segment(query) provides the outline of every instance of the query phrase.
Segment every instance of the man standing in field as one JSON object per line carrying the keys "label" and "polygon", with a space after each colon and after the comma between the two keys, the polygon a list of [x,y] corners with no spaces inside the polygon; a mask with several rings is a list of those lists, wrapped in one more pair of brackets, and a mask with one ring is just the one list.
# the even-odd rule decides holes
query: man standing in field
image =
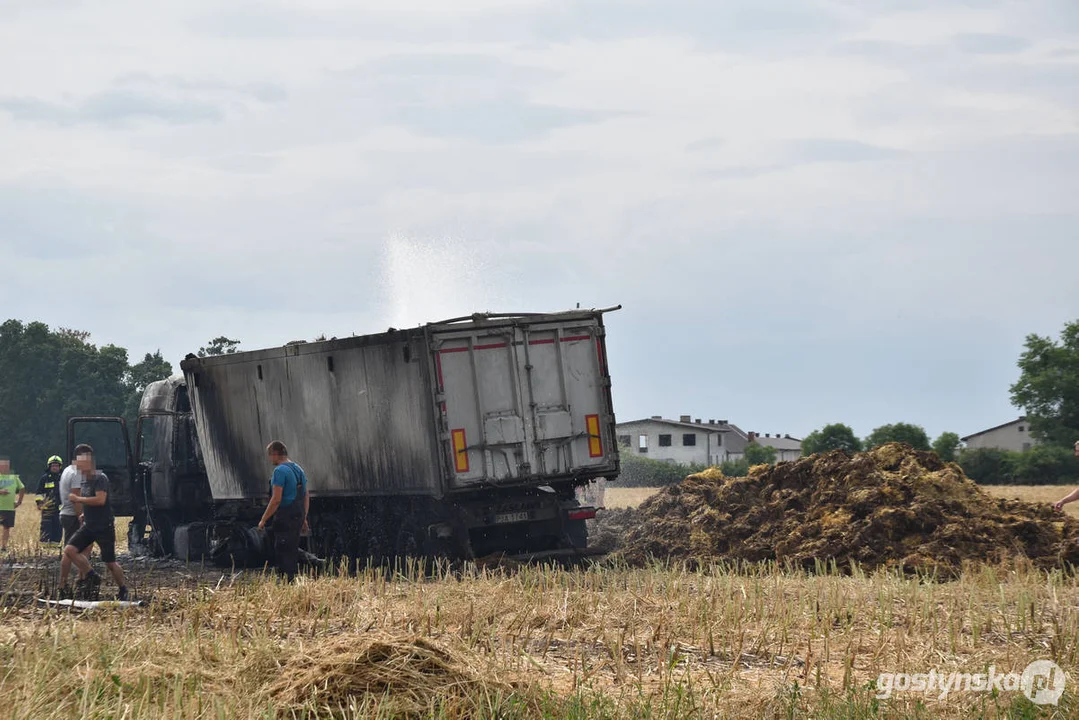
{"label": "man standing in field", "polygon": [[[71,538],[80,526],[79,513],[75,503],[71,502],[70,497],[72,493],[77,494],[81,493],[81,476],[78,472],[74,456],[69,466],[64,469],[59,482],[60,512],[60,521],[63,532],[62,542],[65,547],[69,543]],[[89,446],[81,444],[75,447],[75,457],[81,452],[89,451]],[[62,577],[66,579],[66,571]]]}
{"label": "man standing in field", "polygon": [[[93,451],[89,445],[81,444],[75,447],[73,457],[69,466],[64,469],[59,483],[61,503],[60,512],[60,520],[63,533],[61,552],[60,581],[61,597],[69,597],[73,595],[67,585],[67,580],[70,573],[71,561],[63,550],[70,543],[72,538],[81,525],[79,508],[71,499],[72,494],[81,495],[82,478],[77,468],[75,459],[78,455]],[[92,546],[88,546],[82,553],[89,559]]]}
{"label": "man standing in field", "polygon": [[104,561],[118,587],[117,600],[127,600],[128,594],[124,574],[115,558],[115,537],[114,518],[109,498],[109,482],[107,476],[96,469],[92,448],[82,445],[83,451],[76,455],[76,466],[82,478],[82,485],[80,494],[71,493],[68,498],[83,510],[83,525],[74,535],[64,550],[65,556],[80,572],[79,586],[93,597],[100,584],[100,580],[84,553],[92,544],[97,543]]}
{"label": "man standing in field", "polygon": [[267,454],[274,469],[271,481],[271,493],[270,500],[258,527],[264,529],[269,519],[273,517],[274,551],[278,571],[286,575],[289,582],[293,581],[297,572],[300,534],[307,527],[307,515],[309,507],[309,498],[305,473],[301,467],[289,459],[286,447],[281,441],[273,441],[267,447]]}
{"label": "man standing in field", "polygon": [[25,495],[25,488],[19,477],[11,473],[10,460],[6,457],[0,456],[0,528],[0,552],[7,553],[10,531],[15,523],[16,509],[21,505]]}
{"label": "man standing in field", "polygon": [[[1063,506],[1074,501],[1079,500],[1079,488],[1077,488],[1055,503],[1054,508],[1059,511],[1063,509]],[[1076,457],[1079,457],[1079,440],[1075,444],[1075,453]]]}
{"label": "man standing in field", "polygon": [[62,465],[62,459],[55,455],[48,459],[46,472],[40,477],[37,489],[37,506],[41,513],[40,528],[40,543],[59,543],[62,539],[62,530],[59,513],[61,504],[60,497],[60,481]]}

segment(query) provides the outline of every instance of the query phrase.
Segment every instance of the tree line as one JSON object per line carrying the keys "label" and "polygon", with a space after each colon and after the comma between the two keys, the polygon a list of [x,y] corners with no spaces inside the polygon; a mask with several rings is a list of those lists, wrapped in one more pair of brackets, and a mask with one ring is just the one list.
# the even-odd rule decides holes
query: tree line
{"label": "tree line", "polygon": [[[43,323],[9,320],[0,325],[0,454],[11,458],[13,471],[31,480],[44,470],[47,457],[56,454],[66,456],[66,425],[68,417],[84,415],[123,416],[133,432],[142,392],[148,384],[171,376],[174,368],[159,352],[146,353],[141,360],[131,363],[127,349],[113,344],[98,346],[91,342],[89,333],[62,327],[54,329]],[[197,353],[202,356],[235,352],[240,342],[224,337],[213,339]]]}
{"label": "tree line", "polygon": [[[1020,452],[989,448],[964,448],[958,433],[944,432],[932,442],[923,427],[912,423],[899,422],[878,427],[864,438],[859,438],[850,426],[843,423],[832,423],[811,432],[802,442],[803,456],[836,450],[859,452],[891,442],[905,443],[919,450],[935,452],[943,461],[958,462],[967,476],[981,484],[1079,484],[1079,460],[1075,456],[1074,444],[1079,440],[1079,320],[1066,324],[1059,340],[1032,334],[1028,336],[1018,363],[1020,378],[1009,388],[1012,405],[1023,411],[1032,438],[1037,441],[1029,450]],[[642,458],[627,452],[622,454],[623,474],[632,486],[676,482],[689,473],[703,469]],[[759,439],[747,446],[743,459],[725,462],[720,467],[724,474],[731,477],[744,476],[752,465],[775,462],[777,452]]]}

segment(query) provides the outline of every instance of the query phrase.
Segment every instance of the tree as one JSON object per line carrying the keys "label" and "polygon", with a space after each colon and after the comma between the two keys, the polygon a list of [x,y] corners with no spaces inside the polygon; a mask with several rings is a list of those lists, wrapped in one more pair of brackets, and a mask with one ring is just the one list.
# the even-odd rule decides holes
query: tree
{"label": "tree", "polygon": [[804,455],[809,455],[836,450],[843,450],[849,452],[857,452],[862,450],[862,444],[849,426],[841,423],[832,423],[810,433],[802,442],[802,450]]}
{"label": "tree", "polygon": [[978,448],[974,449],[966,448],[959,453],[958,461],[965,474],[977,483],[991,485],[1010,484],[1012,480],[1012,470],[1009,452],[995,448]]}
{"label": "tree", "polygon": [[901,422],[876,428],[866,439],[865,446],[869,449],[891,442],[898,442],[907,444],[918,450],[931,450],[928,436],[921,426]]}
{"label": "tree", "polygon": [[933,442],[932,449],[940,458],[946,462],[951,462],[955,460],[960,443],[960,439],[957,433],[951,432],[944,432]]}
{"label": "tree", "polygon": [[704,466],[692,465],[685,465],[677,463],[661,461],[641,456],[626,445],[619,445],[621,470],[618,481],[620,487],[661,487],[679,482],[688,475],[703,470]]}
{"label": "tree", "polygon": [[776,462],[777,452],[775,448],[771,446],[763,446],[756,442],[753,442],[746,445],[744,453],[745,459],[750,466],[762,464],[773,464]]}
{"label": "tree", "polygon": [[745,458],[737,460],[729,460],[722,463],[720,469],[723,474],[728,477],[744,477],[748,475],[750,464]]}
{"label": "tree", "polygon": [[1065,325],[1059,344],[1050,338],[1031,334],[1026,339],[1024,351],[1018,362],[1021,373],[1020,378],[1010,389],[1012,403],[1023,409],[1034,437],[1046,443],[1069,448],[1079,437],[1079,320]]}
{"label": "tree", "polygon": [[30,480],[43,468],[46,458],[53,454],[66,455],[66,419],[78,415],[120,415],[124,410],[128,394],[125,379],[129,371],[127,350],[113,345],[94,347],[86,332],[62,329],[52,331],[45,323],[10,320],[0,325],[0,452],[10,456],[14,470]]}
{"label": "tree", "polygon": [[224,336],[220,336],[213,339],[205,346],[201,347],[197,353],[197,357],[203,357],[232,354],[237,352],[240,344],[239,340],[230,339]]}
{"label": "tree", "polygon": [[1079,460],[1074,455],[1073,450],[1053,445],[1037,444],[1027,451],[1010,453],[1010,474],[1013,482],[1020,484],[1043,484],[1074,483],[1079,476]]}

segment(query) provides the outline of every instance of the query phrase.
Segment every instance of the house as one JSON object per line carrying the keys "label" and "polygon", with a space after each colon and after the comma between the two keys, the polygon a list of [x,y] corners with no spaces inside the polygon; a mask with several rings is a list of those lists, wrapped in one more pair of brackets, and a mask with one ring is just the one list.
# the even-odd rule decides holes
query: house
{"label": "house", "polygon": [[1014,451],[1027,451],[1037,442],[1030,434],[1030,428],[1024,415],[1017,419],[961,438],[968,448],[974,449],[983,448],[991,448]]}
{"label": "house", "polygon": [[619,444],[630,448],[632,452],[653,459],[684,464],[717,465],[729,460],[738,460],[743,458],[746,445],[753,441],[776,448],[778,461],[792,459],[801,456],[801,441],[787,436],[747,432],[725,420],[710,420],[706,422],[683,414],[678,420],[665,419],[661,416],[616,424]]}
{"label": "house", "polygon": [[802,457],[802,441],[787,434],[782,436],[778,433],[761,435],[751,431],[749,440],[766,447],[771,445],[776,451],[776,461],[791,461]]}

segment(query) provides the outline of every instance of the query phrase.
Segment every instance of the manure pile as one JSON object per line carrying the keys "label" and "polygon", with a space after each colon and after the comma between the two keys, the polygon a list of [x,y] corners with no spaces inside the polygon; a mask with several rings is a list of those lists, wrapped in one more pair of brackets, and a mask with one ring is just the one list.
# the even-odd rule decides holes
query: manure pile
{"label": "manure pile", "polygon": [[691,476],[648,499],[640,507],[634,522],[627,524],[619,555],[635,565],[660,557],[701,565],[718,560],[755,562],[771,560],[811,568],[819,561],[835,561],[842,570],[855,563],[867,570],[888,566],[954,578],[966,562],[999,562],[1025,555],[1039,568],[1079,566],[1079,522],[1045,505],[989,497],[954,464],[942,462],[936,455],[894,443],[852,455],[839,450],[773,466],[755,466],[744,478],[727,478],[715,469]]}

